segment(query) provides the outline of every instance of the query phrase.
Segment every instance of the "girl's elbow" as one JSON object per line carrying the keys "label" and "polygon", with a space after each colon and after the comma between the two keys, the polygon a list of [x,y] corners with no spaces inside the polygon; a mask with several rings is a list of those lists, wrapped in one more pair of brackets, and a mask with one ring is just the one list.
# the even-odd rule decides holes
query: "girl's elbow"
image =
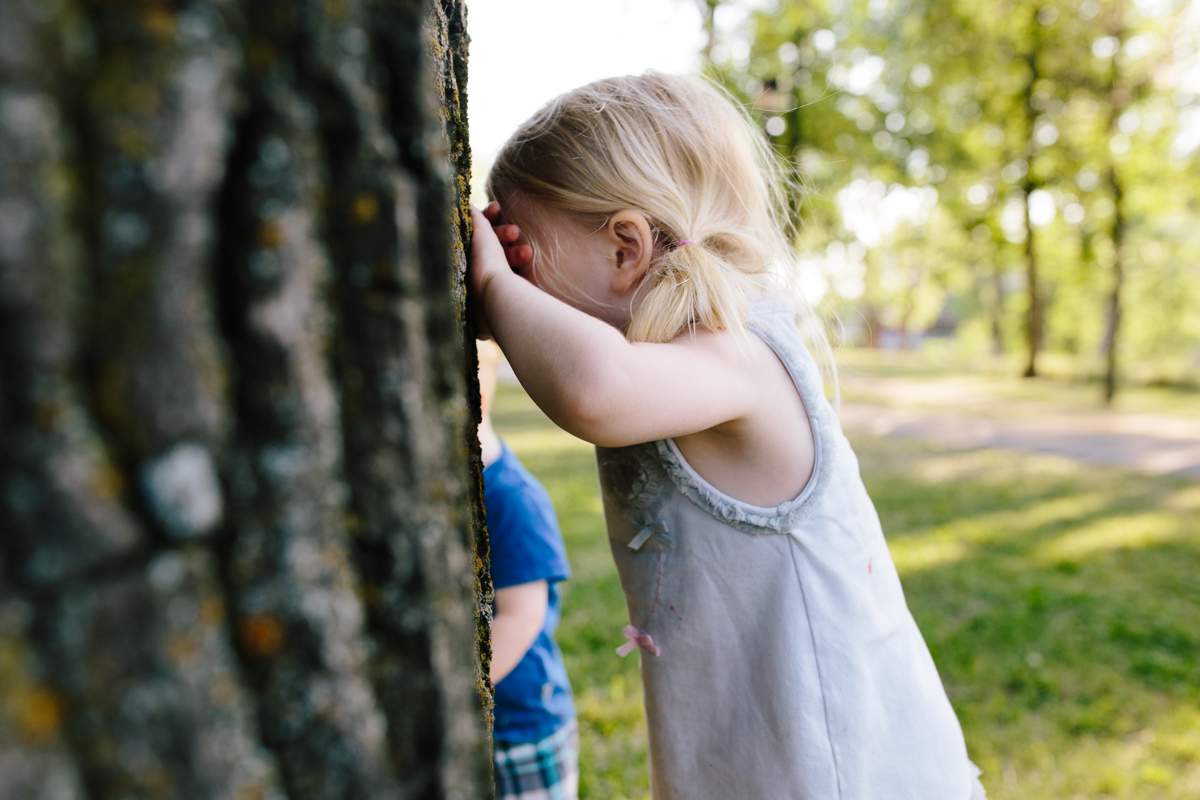
{"label": "girl's elbow", "polygon": [[585,428],[581,428],[578,432],[571,432],[577,437],[597,446],[609,448],[623,447],[634,443],[618,429],[601,421],[593,423]]}
{"label": "girl's elbow", "polygon": [[631,444],[628,440],[628,415],[624,413],[620,391],[614,391],[612,381],[593,381],[575,386],[564,399],[561,421],[555,420],[566,430],[573,435],[595,445],[606,447],[616,447]]}

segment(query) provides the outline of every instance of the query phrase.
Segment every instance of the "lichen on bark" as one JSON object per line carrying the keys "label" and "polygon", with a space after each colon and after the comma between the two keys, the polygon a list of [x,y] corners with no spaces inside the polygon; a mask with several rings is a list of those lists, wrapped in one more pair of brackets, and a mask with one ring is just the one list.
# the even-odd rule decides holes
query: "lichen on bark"
{"label": "lichen on bark", "polygon": [[0,543],[0,728],[0,795],[16,798],[464,798],[489,797],[487,646],[490,601],[477,444],[478,396],[463,286],[466,182],[465,13],[461,3],[408,0],[2,0],[0,8],[0,503],[8,527]]}

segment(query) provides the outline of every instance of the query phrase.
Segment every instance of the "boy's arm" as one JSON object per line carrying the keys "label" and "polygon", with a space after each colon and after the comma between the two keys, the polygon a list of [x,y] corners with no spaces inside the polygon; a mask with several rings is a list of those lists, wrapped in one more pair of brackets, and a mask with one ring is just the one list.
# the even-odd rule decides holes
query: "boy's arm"
{"label": "boy's arm", "polygon": [[548,583],[545,579],[496,590],[495,595],[496,610],[492,621],[492,656],[490,674],[493,684],[497,683],[512,671],[526,654],[541,631],[547,610],[548,596]]}

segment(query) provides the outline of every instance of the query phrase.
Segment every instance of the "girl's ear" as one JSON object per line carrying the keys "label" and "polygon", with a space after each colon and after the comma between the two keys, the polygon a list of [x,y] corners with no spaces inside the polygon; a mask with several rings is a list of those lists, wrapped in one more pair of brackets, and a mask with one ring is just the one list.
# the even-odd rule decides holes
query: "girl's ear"
{"label": "girl's ear", "polygon": [[624,209],[615,213],[610,217],[605,231],[609,239],[608,244],[615,256],[615,264],[611,286],[614,293],[620,296],[636,285],[645,274],[653,257],[653,236],[649,222],[641,212],[630,209]]}

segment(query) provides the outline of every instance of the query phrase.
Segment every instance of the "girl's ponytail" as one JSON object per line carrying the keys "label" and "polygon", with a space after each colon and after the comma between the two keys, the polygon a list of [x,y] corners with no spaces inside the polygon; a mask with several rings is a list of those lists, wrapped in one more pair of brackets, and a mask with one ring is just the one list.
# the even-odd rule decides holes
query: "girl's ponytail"
{"label": "girl's ponytail", "polygon": [[729,329],[740,334],[748,312],[748,303],[740,272],[717,252],[699,242],[684,240],[653,261],[633,302],[626,337],[629,341],[662,343],[672,341],[683,329],[698,326],[711,330]]}

